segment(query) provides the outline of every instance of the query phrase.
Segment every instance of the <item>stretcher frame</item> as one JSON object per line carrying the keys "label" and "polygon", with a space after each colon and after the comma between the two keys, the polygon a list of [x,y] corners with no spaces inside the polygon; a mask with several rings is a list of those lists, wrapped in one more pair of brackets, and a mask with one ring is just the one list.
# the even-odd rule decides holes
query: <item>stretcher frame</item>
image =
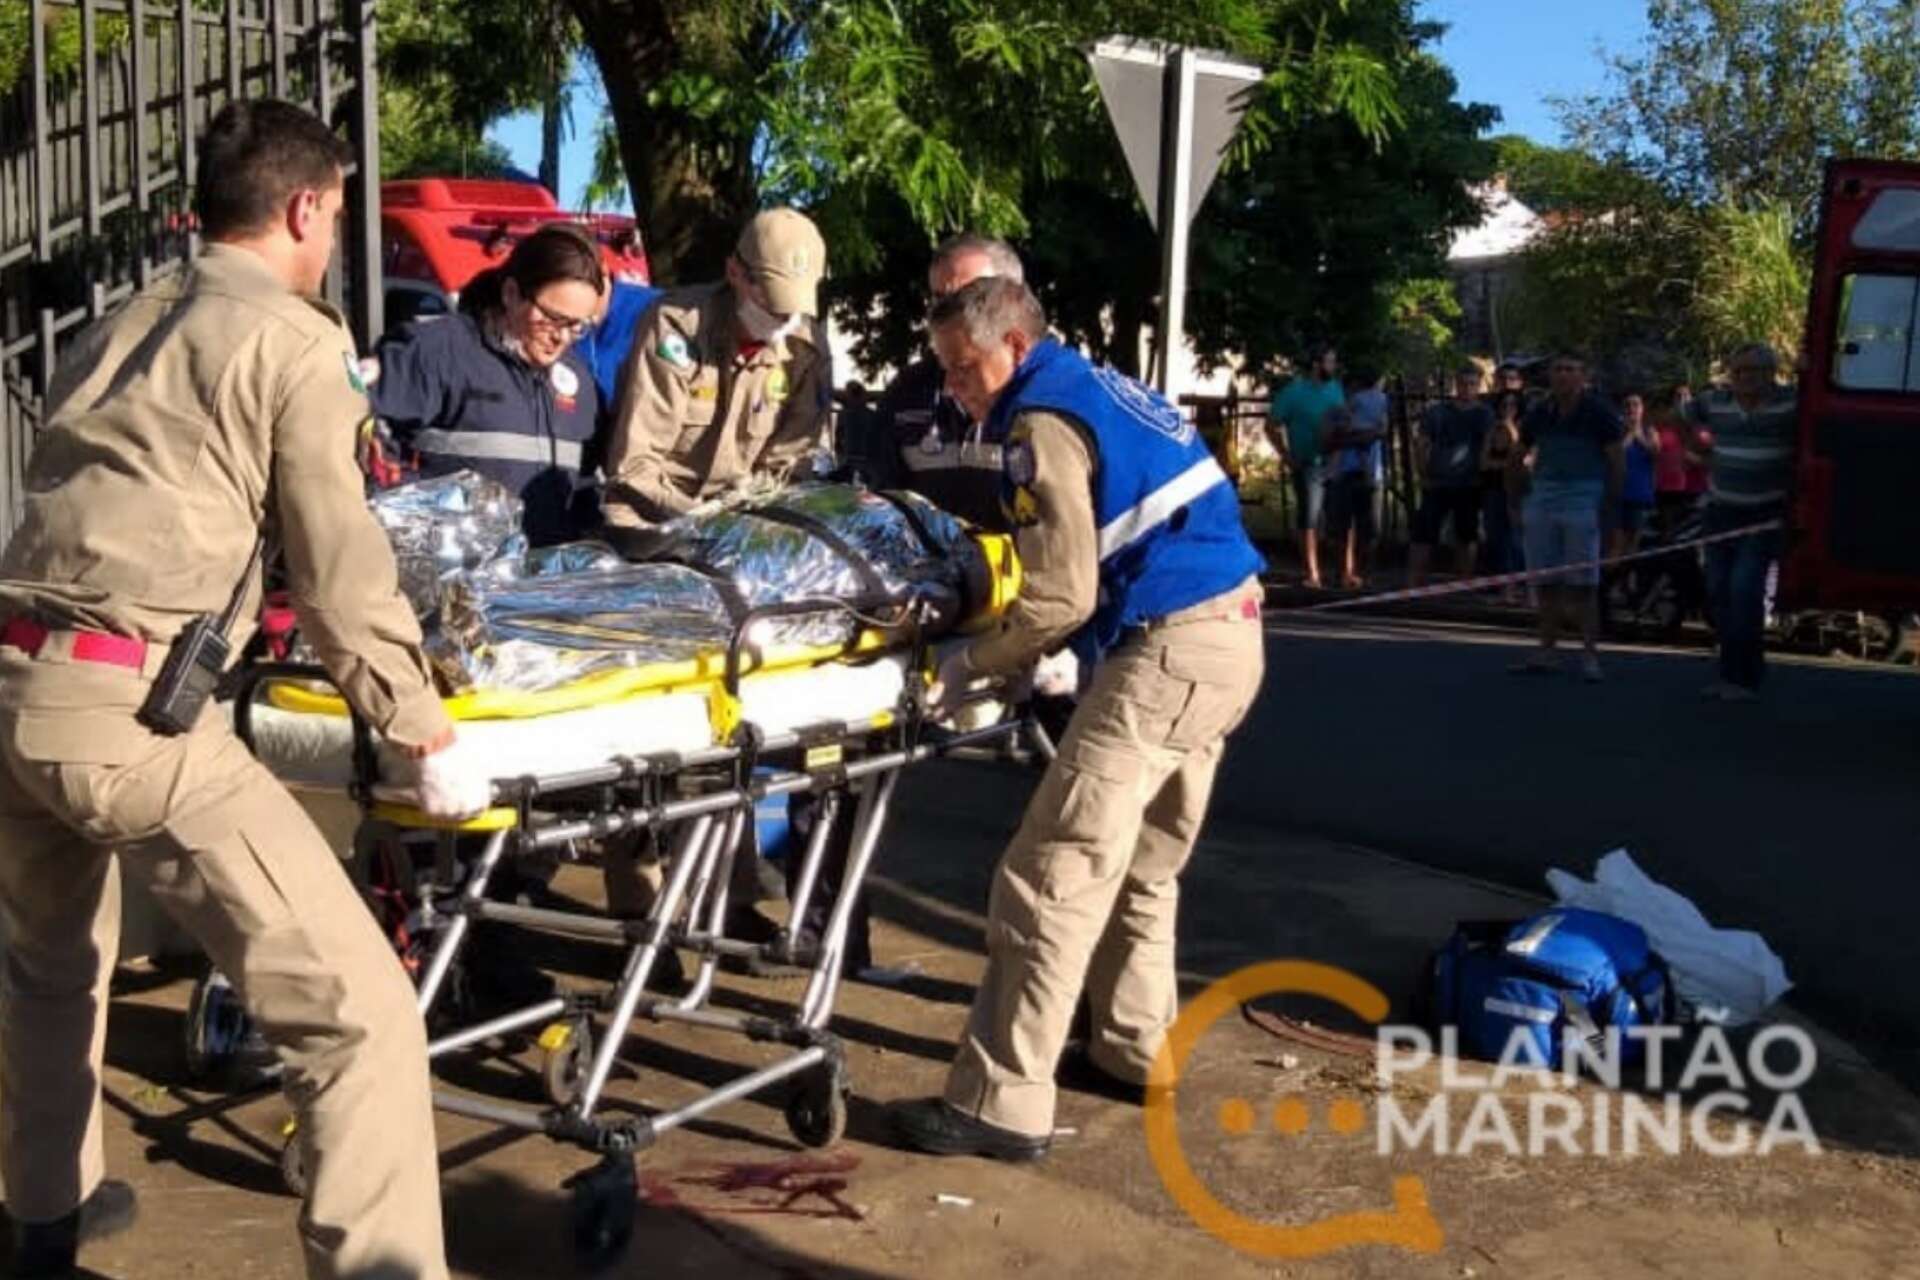
{"label": "stretcher frame", "polygon": [[[1027,714],[961,732],[928,723],[924,682],[910,678],[894,710],[856,720],[832,720],[772,735],[739,721],[724,745],[612,759],[600,766],[493,780],[493,808],[467,823],[446,824],[375,798],[378,765],[369,727],[354,713],[354,797],[367,817],[410,831],[440,831],[432,873],[415,884],[420,922],[434,937],[420,970],[417,1007],[431,1027],[476,924],[489,921],[619,945],[625,951],[618,980],[602,990],[563,993],[429,1037],[429,1061],[540,1027],[549,1107],[512,1104],[436,1087],[436,1109],[563,1142],[600,1158],[570,1179],[575,1249],[590,1266],[618,1256],[631,1235],[637,1202],[636,1159],[662,1136],[732,1102],[784,1083],[790,1090],[784,1114],[794,1138],[809,1147],[828,1147],[844,1134],[849,1086],[843,1045],[829,1028],[856,900],[873,863],[902,769],[930,759],[1028,734],[1044,758],[1054,753],[1043,729]],[[541,855],[578,862],[577,842],[649,830],[672,837],[664,884],[646,918],[635,920],[489,900],[486,892],[503,865]],[[660,1113],[604,1115],[600,1104],[624,1042],[641,1021],[698,1027],[788,1047],[788,1055]],[[754,854],[746,840],[755,808],[763,798],[818,794],[821,804],[792,887],[789,923],[764,945],[724,935],[733,861]],[[708,1007],[719,965],[728,956],[796,967],[807,974],[802,993],[785,1016],[738,1013]],[[829,841],[850,806],[853,828],[839,888],[818,941],[808,945],[795,932],[816,895]],[[323,669],[299,664],[261,663],[246,668],[234,682],[235,730],[252,747],[250,707],[269,681],[328,681]],[[723,686],[737,707],[740,679],[753,662],[749,630],[760,619],[820,611],[826,601],[809,600],[757,608],[739,621],[726,652]],[[670,947],[695,953],[700,963],[689,990],[676,997],[647,991],[660,954]],[[904,616],[916,672],[928,666],[920,605]],[[296,1187],[302,1182],[297,1137],[290,1132],[281,1166]],[[458,837],[483,834],[485,843],[470,861],[459,857]]]}

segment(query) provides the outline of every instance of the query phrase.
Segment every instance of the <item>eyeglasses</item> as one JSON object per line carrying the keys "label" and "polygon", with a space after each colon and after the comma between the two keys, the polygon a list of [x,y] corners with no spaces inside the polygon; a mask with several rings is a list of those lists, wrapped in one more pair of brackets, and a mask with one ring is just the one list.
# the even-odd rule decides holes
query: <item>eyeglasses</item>
{"label": "eyeglasses", "polygon": [[535,322],[568,338],[578,338],[593,329],[594,322],[592,318],[576,318],[554,311],[535,299],[528,299],[537,314]]}

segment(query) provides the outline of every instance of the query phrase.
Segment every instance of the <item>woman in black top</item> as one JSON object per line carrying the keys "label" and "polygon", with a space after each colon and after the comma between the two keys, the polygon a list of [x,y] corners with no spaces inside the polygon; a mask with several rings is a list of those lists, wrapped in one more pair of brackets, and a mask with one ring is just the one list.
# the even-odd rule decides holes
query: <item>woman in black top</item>
{"label": "woman in black top", "polygon": [[[1520,567],[1517,508],[1509,496],[1507,473],[1510,462],[1519,444],[1519,421],[1525,407],[1518,392],[1502,391],[1494,399],[1495,424],[1485,438],[1479,465],[1486,533],[1484,570],[1490,573],[1516,572]],[[1508,587],[1503,594],[1508,600],[1518,602],[1518,588]]]}

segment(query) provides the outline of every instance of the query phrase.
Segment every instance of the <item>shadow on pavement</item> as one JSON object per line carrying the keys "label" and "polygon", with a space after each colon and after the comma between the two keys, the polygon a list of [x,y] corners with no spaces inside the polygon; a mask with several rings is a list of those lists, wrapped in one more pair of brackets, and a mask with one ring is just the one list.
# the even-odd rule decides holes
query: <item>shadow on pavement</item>
{"label": "shadow on pavement", "polygon": [[[534,1189],[504,1174],[489,1172],[452,1182],[443,1193],[450,1261],[456,1272],[483,1280],[520,1280],[594,1275],[616,1280],[675,1280],[725,1275],[730,1280],[905,1280],[889,1273],[801,1253],[775,1241],[754,1226],[754,1218],[770,1215],[832,1216],[803,1206],[780,1207],[785,1190],[752,1188],[729,1198],[737,1203],[697,1208],[649,1203],[644,1184],[633,1239],[622,1258],[601,1270],[588,1272],[572,1257],[570,1197],[565,1191]],[[727,1201],[729,1183],[716,1179],[723,1189],[706,1194]]]}

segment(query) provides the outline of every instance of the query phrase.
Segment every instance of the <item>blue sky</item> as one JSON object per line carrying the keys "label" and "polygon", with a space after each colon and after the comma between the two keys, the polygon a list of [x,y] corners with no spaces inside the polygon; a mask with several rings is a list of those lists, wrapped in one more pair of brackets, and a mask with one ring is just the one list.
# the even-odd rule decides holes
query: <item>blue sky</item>
{"label": "blue sky", "polygon": [[1560,130],[1545,99],[1554,96],[1575,97],[1605,85],[1604,68],[1596,50],[1602,48],[1621,53],[1635,51],[1646,34],[1645,0],[1425,0],[1420,9],[1426,17],[1450,25],[1438,48],[1439,55],[1454,68],[1462,99],[1500,106],[1504,118],[1498,131],[1519,133],[1549,144],[1561,142]]}
{"label": "blue sky", "polygon": [[[1560,132],[1545,99],[1555,95],[1576,96],[1604,85],[1604,71],[1596,50],[1630,51],[1645,34],[1645,0],[1423,0],[1422,15],[1450,25],[1438,52],[1455,69],[1462,99],[1493,104],[1503,111],[1500,132],[1517,132],[1550,144],[1560,142]],[[599,109],[596,84],[575,95],[578,132],[562,152],[562,201],[574,207],[591,165],[593,121]],[[538,115],[524,114],[499,121],[488,133],[507,146],[519,168],[536,171],[539,152]]]}

